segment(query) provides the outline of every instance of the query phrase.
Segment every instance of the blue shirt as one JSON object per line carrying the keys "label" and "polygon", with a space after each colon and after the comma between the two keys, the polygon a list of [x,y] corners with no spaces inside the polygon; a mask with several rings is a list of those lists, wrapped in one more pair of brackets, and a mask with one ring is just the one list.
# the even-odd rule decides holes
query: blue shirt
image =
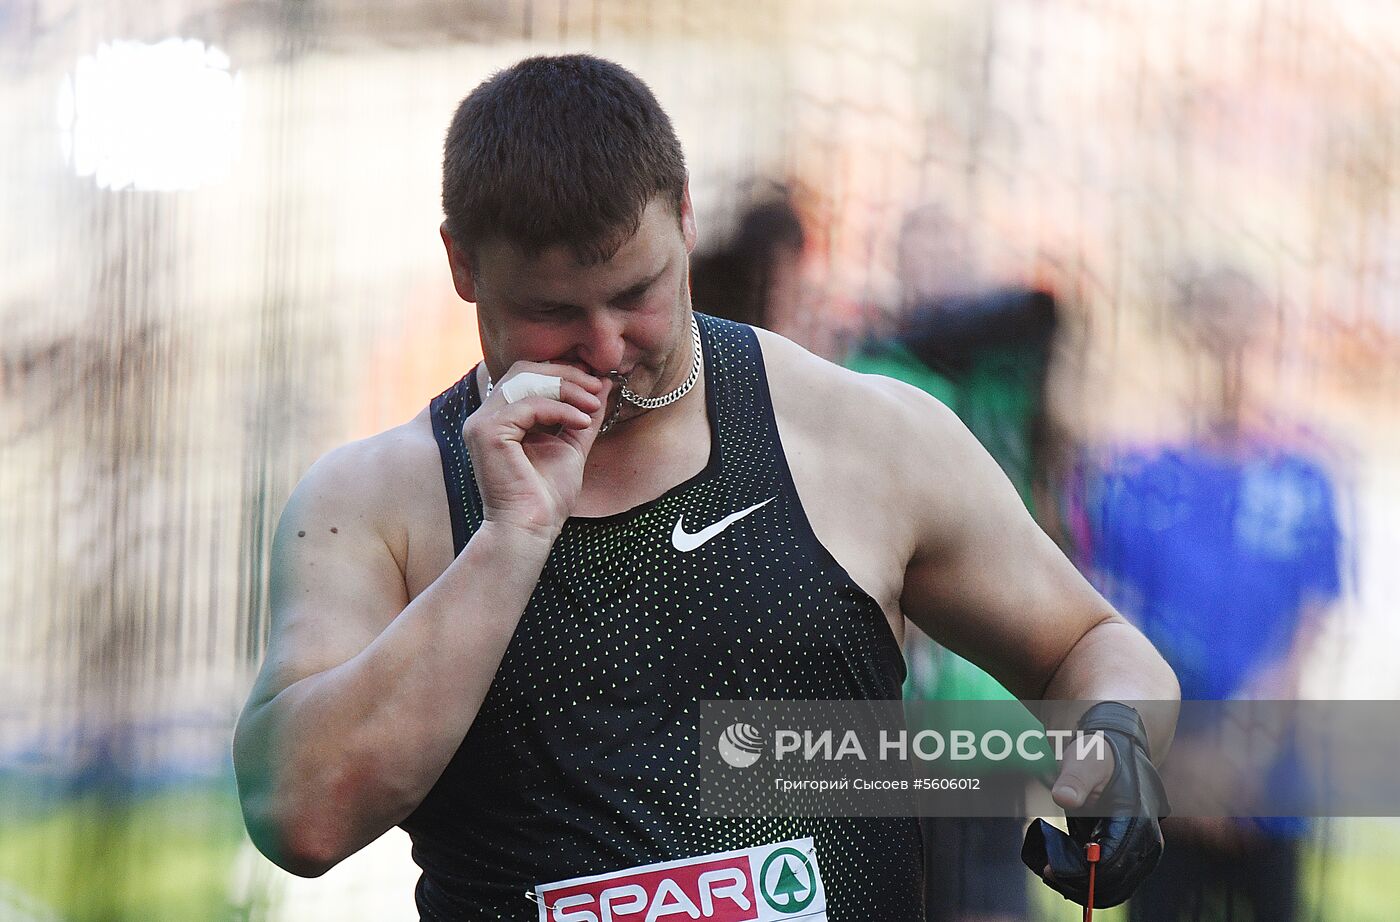
{"label": "blue shirt", "polygon": [[1104,474],[1089,509],[1094,523],[1093,566],[1105,595],[1147,635],[1177,672],[1184,699],[1215,700],[1233,697],[1255,669],[1286,656],[1293,643],[1303,605],[1309,598],[1325,602],[1339,595],[1338,530],[1331,483],[1324,469],[1304,456],[1260,448],[1232,457],[1191,446],[1123,456]]}

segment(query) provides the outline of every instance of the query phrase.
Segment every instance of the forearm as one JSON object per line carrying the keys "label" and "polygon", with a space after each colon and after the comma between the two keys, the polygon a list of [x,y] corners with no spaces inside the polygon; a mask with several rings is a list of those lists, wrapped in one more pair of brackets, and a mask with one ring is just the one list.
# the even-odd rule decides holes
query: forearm
{"label": "forearm", "polygon": [[341,665],[297,681],[243,715],[235,747],[249,828],[261,825],[267,842],[258,844],[304,866],[298,872],[319,873],[399,822],[421,801],[451,759],[474,720],[546,561],[552,539],[489,523],[476,532],[461,555],[359,654]]}
{"label": "forearm", "polygon": [[[1152,645],[1137,629],[1120,617],[1114,616],[1100,622],[1083,635],[1056,669],[1043,694],[1044,699],[1089,703],[1110,700],[1132,704],[1136,702],[1155,702],[1152,706],[1139,708],[1149,736],[1153,761],[1159,764],[1169,749],[1175,730],[1180,693],[1175,674]],[[1068,714],[1065,723],[1072,726],[1077,716]]]}

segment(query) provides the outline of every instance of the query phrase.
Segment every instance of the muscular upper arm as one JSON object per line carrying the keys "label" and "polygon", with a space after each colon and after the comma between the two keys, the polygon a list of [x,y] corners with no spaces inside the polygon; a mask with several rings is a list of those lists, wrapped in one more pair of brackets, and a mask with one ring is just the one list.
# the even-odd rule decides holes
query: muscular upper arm
{"label": "muscular upper arm", "polygon": [[932,397],[899,382],[886,381],[882,413],[889,414],[886,425],[909,436],[888,442],[896,453],[897,490],[910,542],[900,605],[907,616],[937,641],[983,667],[1020,698],[1039,698],[1069,651],[1094,625],[1117,616],[1034,521],[1006,476],[953,412]]}
{"label": "muscular upper arm", "polygon": [[387,447],[372,440],[342,447],[319,460],[296,487],[283,512],[273,542],[270,565],[271,630],[266,658],[249,702],[250,711],[298,681],[340,665],[362,652],[409,603],[402,568],[386,537],[393,533],[391,498],[384,494],[393,480],[382,476]]}

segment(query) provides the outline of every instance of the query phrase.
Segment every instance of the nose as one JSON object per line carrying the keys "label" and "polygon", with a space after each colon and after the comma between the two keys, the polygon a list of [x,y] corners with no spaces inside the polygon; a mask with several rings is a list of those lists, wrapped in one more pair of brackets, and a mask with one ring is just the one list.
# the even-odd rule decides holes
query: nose
{"label": "nose", "polygon": [[604,375],[613,370],[622,370],[626,347],[621,319],[604,312],[587,316],[580,327],[575,353],[595,374]]}

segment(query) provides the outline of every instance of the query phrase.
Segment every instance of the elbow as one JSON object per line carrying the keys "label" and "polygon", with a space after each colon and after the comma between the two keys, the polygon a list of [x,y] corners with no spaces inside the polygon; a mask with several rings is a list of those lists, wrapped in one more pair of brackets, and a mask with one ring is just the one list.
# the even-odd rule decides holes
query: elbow
{"label": "elbow", "polygon": [[328,811],[316,809],[304,792],[299,795],[285,783],[279,783],[263,771],[252,771],[248,760],[240,760],[235,752],[235,769],[243,818],[249,838],[257,849],[275,865],[294,875],[310,878],[320,877],[355,849],[346,847],[341,831]]}
{"label": "elbow", "polygon": [[234,765],[245,824],[251,841],[264,856],[287,872],[307,879],[321,876],[409,814],[419,800],[410,800],[414,793],[403,785],[386,784],[385,779],[396,775],[369,755],[374,749],[347,745],[334,752],[283,751],[279,754],[251,729],[240,726],[234,738]]}
{"label": "elbow", "polygon": [[337,835],[313,818],[287,811],[275,811],[263,808],[254,802],[245,799],[244,818],[250,839],[260,852],[278,867],[296,876],[307,878],[320,877],[350,854],[354,850],[346,848]]}
{"label": "elbow", "polygon": [[251,840],[261,853],[279,867],[297,876],[309,878],[319,877],[367,844],[394,823],[360,815],[363,805],[384,793],[380,788],[367,788],[361,772],[332,772],[310,784],[297,784],[287,777],[275,783],[264,778],[246,786],[240,783],[240,795],[245,823]]}
{"label": "elbow", "polygon": [[318,842],[297,841],[277,858],[271,859],[282,869],[298,877],[309,878],[320,877],[346,857],[338,851],[322,847]]}
{"label": "elbow", "polygon": [[1165,673],[1164,682],[1168,689],[1167,700],[1174,701],[1179,704],[1181,700],[1181,688],[1178,676],[1172,666],[1162,657],[1162,667]]}
{"label": "elbow", "polygon": [[1179,679],[1174,669],[1151,641],[1136,628],[1132,627],[1133,631],[1141,638],[1141,642],[1149,653],[1150,661],[1144,664],[1143,673],[1151,678],[1152,692],[1150,696],[1143,696],[1149,700],[1180,703],[1181,697],[1181,689]]}
{"label": "elbow", "polygon": [[319,877],[353,851],[344,847],[341,836],[328,811],[315,809],[315,798],[305,786],[294,784],[288,774],[287,760],[272,759],[266,734],[246,711],[235,730],[232,755],[240,805],[249,838],[258,851],[279,868],[297,876],[309,878]]}

